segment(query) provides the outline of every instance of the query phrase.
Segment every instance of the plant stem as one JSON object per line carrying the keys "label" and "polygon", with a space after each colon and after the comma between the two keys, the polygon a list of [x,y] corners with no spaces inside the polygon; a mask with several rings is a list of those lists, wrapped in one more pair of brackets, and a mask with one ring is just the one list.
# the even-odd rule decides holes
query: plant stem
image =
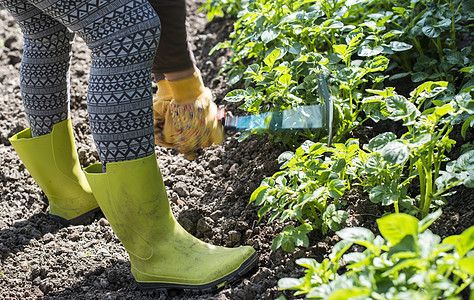
{"label": "plant stem", "polygon": [[424,206],[425,200],[425,193],[426,185],[425,176],[423,168],[423,164],[420,157],[420,159],[416,162],[416,166],[418,170],[418,174],[420,182],[420,201],[419,206],[420,210],[422,210]]}
{"label": "plant stem", "polygon": [[332,47],[333,43],[323,34],[324,35],[320,35],[324,38],[329,45],[329,48],[327,48],[331,50],[328,52],[332,53]]}
{"label": "plant stem", "polygon": [[310,204],[310,209],[313,215],[313,218],[316,219],[318,218],[318,215],[316,210],[313,204]]}
{"label": "plant stem", "polygon": [[450,185],[441,191],[437,191],[437,192],[433,194],[433,198],[441,195],[448,190],[462,183],[463,183],[464,180],[459,180],[455,182],[450,184]]}
{"label": "plant stem", "polygon": [[431,146],[429,151],[428,154],[428,159],[426,164],[424,164],[426,183],[426,187],[425,200],[422,212],[422,217],[424,217],[428,214],[431,203],[433,198],[432,191],[433,182],[432,171],[431,166],[432,168],[433,154],[433,146]]}
{"label": "plant stem", "polygon": [[[462,4],[464,1],[465,0],[461,0],[455,12],[453,13],[451,21],[452,21],[451,28],[451,32],[452,36],[451,37],[453,42],[455,43],[456,39],[455,24],[455,18],[457,14],[461,8]],[[450,7],[452,8],[452,6]],[[452,9],[450,10],[452,11]]]}
{"label": "plant stem", "polygon": [[354,121],[353,115],[353,100],[352,89],[349,94],[349,100],[350,110],[351,116],[353,119],[352,121]]}
{"label": "plant stem", "polygon": [[432,41],[436,44],[435,45],[438,51],[438,54],[440,62],[442,62],[443,57],[442,46],[440,38],[439,37],[436,39],[436,43],[433,39]]}
{"label": "plant stem", "polygon": [[415,44],[416,49],[417,49],[420,54],[420,55],[424,56],[424,54],[423,50],[419,41],[415,36],[413,39],[413,40]]}

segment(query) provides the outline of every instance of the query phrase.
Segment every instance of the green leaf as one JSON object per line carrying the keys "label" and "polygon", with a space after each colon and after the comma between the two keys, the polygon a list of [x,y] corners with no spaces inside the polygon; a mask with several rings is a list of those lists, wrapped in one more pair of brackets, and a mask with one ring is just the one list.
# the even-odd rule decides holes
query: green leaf
{"label": "green leaf", "polygon": [[458,64],[463,65],[464,63],[464,56],[459,52],[451,52],[453,53],[449,53],[445,56],[447,62],[454,65]]}
{"label": "green leaf", "polygon": [[470,117],[463,123],[461,131],[461,134],[464,139],[466,139],[466,136],[467,130],[470,126],[471,128],[471,124],[474,120],[474,115]]}
{"label": "green leaf", "polygon": [[297,279],[293,278],[283,278],[278,281],[278,286],[280,290],[292,290],[297,289],[304,284],[304,278]]}
{"label": "green leaf", "polygon": [[380,96],[387,97],[396,95],[396,93],[394,93],[394,89],[393,87],[389,87],[382,90],[366,89],[367,92],[375,94]]}
{"label": "green leaf", "polygon": [[471,67],[465,67],[460,69],[459,71],[461,72],[472,73],[470,74],[474,73],[474,66],[469,66]]}
{"label": "green leaf", "polygon": [[271,246],[271,250],[274,251],[279,248],[280,248],[280,247],[282,243],[283,238],[283,234],[281,233],[277,235],[274,239]]}
{"label": "green leaf", "polygon": [[361,29],[362,28],[358,28],[353,30],[347,34],[345,39],[347,44],[347,46],[346,50],[343,55],[343,58],[346,63],[350,61],[350,58],[356,51],[363,39],[363,33]]}
{"label": "green leaf", "polygon": [[317,268],[319,264],[315,259],[311,258],[300,258],[296,260],[295,263],[299,265],[309,269],[313,269],[313,270]]}
{"label": "green leaf", "polygon": [[[305,151],[303,152],[306,154],[311,153],[309,152],[314,151],[311,149],[315,149],[313,147],[316,143],[312,142],[314,141],[306,140],[307,141],[303,142],[299,148],[300,148]],[[323,146],[322,144],[321,146]]]}
{"label": "green leaf", "polygon": [[333,262],[337,264],[344,253],[352,246],[353,242],[346,240],[342,240],[335,244],[329,257]]}
{"label": "green leaf", "polygon": [[296,42],[295,43],[291,45],[288,51],[291,54],[296,55],[300,55],[301,51],[303,47],[300,43]]}
{"label": "green leaf", "polygon": [[392,246],[395,245],[402,240],[405,236],[409,235],[418,236],[418,220],[414,217],[410,215],[406,214],[390,214],[377,220],[379,230],[382,235]]}
{"label": "green leaf", "polygon": [[418,222],[418,232],[420,232],[420,233],[424,231],[436,220],[437,220],[442,213],[442,211],[443,210],[439,209],[434,212],[430,214],[429,214],[424,218]]}
{"label": "green leaf", "polygon": [[224,100],[230,102],[239,102],[244,100],[247,95],[246,91],[242,89],[235,89],[230,92],[225,96]]}
{"label": "green leaf", "polygon": [[333,165],[332,164],[331,171],[335,173],[339,173],[344,170],[344,169],[346,165],[346,160],[344,158],[340,158],[342,159],[338,159]]}
{"label": "green leaf", "polygon": [[388,68],[389,63],[389,61],[386,57],[382,56],[378,56],[373,59],[367,64],[366,69],[370,72],[374,72],[383,71]]}
{"label": "green leaf", "polygon": [[464,257],[466,254],[474,248],[474,226],[471,226],[471,227],[467,229],[462,233],[459,236],[456,246],[457,251],[460,258]]}
{"label": "green leaf", "polygon": [[454,108],[449,104],[444,104],[446,105],[440,106],[435,108],[435,114],[439,117],[441,117],[449,113],[454,111]]}
{"label": "green leaf", "polygon": [[411,116],[412,114],[419,115],[420,113],[414,104],[407,100],[404,96],[399,95],[390,96],[384,100],[387,106],[387,110],[391,113],[389,118],[395,121],[403,120]]}
{"label": "green leaf", "polygon": [[278,78],[278,82],[282,84],[283,86],[288,87],[289,83],[290,84],[292,77],[290,74],[284,74],[282,75]]}
{"label": "green leaf", "polygon": [[260,186],[252,193],[249,203],[256,201],[256,204],[257,206],[261,204],[267,192],[268,186]]}
{"label": "green leaf", "polygon": [[262,41],[266,44],[272,41],[277,38],[280,34],[281,31],[279,29],[269,28],[264,31],[263,32],[261,36]]}
{"label": "green leaf", "polygon": [[245,74],[258,75],[260,69],[260,65],[256,64],[251,64],[253,65],[248,66],[245,72],[243,73]]}
{"label": "green leaf", "polygon": [[451,19],[445,18],[443,19],[436,24],[437,27],[450,27],[452,23]]}
{"label": "green leaf", "polygon": [[355,47],[362,42],[363,34],[361,28],[357,28],[348,33],[345,39],[346,43],[349,47]]}
{"label": "green leaf", "polygon": [[368,1],[369,0],[347,0],[346,2],[345,0],[345,5],[349,6],[348,7],[358,4],[364,3]]}
{"label": "green leaf", "polygon": [[393,7],[392,10],[396,13],[401,15],[404,16],[406,11],[406,8],[400,7]]}
{"label": "green leaf", "polygon": [[383,52],[384,48],[380,46],[370,47],[372,46],[362,46],[358,53],[359,56],[366,57],[375,56]]}
{"label": "green leaf", "polygon": [[228,85],[231,86],[235,84],[241,80],[243,76],[243,71],[241,70],[236,70],[238,71],[233,70],[235,71],[230,72],[229,76],[229,80],[227,82]]}
{"label": "green leaf", "polygon": [[392,164],[403,164],[408,160],[410,155],[410,151],[409,147],[402,142],[397,140],[395,141],[390,142],[382,149],[381,154],[385,161],[386,161]]}
{"label": "green leaf", "polygon": [[469,188],[474,188],[474,170],[469,170],[468,173],[469,177],[468,175],[463,182],[464,185]]}
{"label": "green leaf", "polygon": [[389,80],[395,80],[407,77],[408,76],[412,73],[410,72],[403,72],[401,73],[397,73],[393,75],[392,74],[389,78]]}
{"label": "green leaf", "polygon": [[388,252],[388,256],[392,261],[396,260],[393,258],[405,258],[412,257],[416,256],[417,247],[414,236],[412,235],[408,235],[404,237],[396,244],[397,245],[392,246]]}
{"label": "green leaf", "polygon": [[458,177],[456,173],[449,172],[443,171],[441,169],[440,174],[435,180],[435,183],[438,188],[438,190],[444,190],[455,183],[458,182]]}
{"label": "green leaf", "polygon": [[333,45],[333,48],[334,52],[342,56],[343,58],[345,54],[347,49],[347,45],[340,44],[342,45]]}
{"label": "green leaf", "polygon": [[262,206],[259,210],[257,214],[259,218],[258,222],[259,221],[260,222],[264,215],[270,211],[272,207],[269,205],[266,205]]}
{"label": "green leaf", "polygon": [[321,26],[322,29],[336,29],[344,27],[344,23],[341,22],[333,19],[328,19],[322,23]]}
{"label": "green leaf", "polygon": [[347,289],[339,289],[332,293],[328,299],[329,300],[348,300],[353,298],[354,297],[364,296],[368,296],[372,293],[371,292],[368,288],[363,288],[353,287],[355,288]]}
{"label": "green leaf", "polygon": [[418,134],[418,133],[413,136],[415,137],[409,136],[403,137],[408,140],[409,145],[411,148],[415,148],[420,147],[431,141],[432,137],[430,133],[424,133]]}
{"label": "green leaf", "polygon": [[288,163],[295,155],[293,152],[289,151],[286,151],[281,154],[280,154],[278,158],[278,163],[283,166],[282,167]]}
{"label": "green leaf", "polygon": [[421,84],[414,89],[410,94],[413,98],[419,97],[420,96],[424,98],[431,98],[436,96],[442,91],[446,90],[448,83],[447,81],[429,81]]}
{"label": "green leaf", "polygon": [[399,52],[408,50],[412,48],[413,46],[404,42],[395,41],[391,41],[393,42],[390,42],[389,47],[394,51],[395,51]]}
{"label": "green leaf", "polygon": [[295,250],[295,245],[293,241],[294,240],[287,239],[283,239],[281,244],[281,248],[286,252],[293,253]]}
{"label": "green leaf", "polygon": [[339,199],[343,195],[346,188],[346,187],[343,181],[339,179],[334,179],[330,181],[328,185],[329,191],[330,196],[334,198],[335,199]]}
{"label": "green leaf", "polygon": [[375,238],[374,234],[368,229],[360,227],[352,227],[350,228],[345,228],[336,232],[336,234],[344,240],[350,242],[356,243],[361,241],[366,242],[373,243],[373,242]]}
{"label": "green leaf", "polygon": [[388,143],[395,140],[396,139],[396,135],[392,132],[385,132],[381,134],[380,134],[373,138],[369,141],[368,148],[372,151],[376,152],[379,151],[385,147]]}
{"label": "green leaf", "polygon": [[455,162],[452,171],[454,172],[458,172],[470,170],[474,170],[474,150],[471,150],[467,152],[462,154]]}
{"label": "green leaf", "polygon": [[303,224],[299,226],[298,226],[292,236],[293,241],[296,246],[304,247],[308,247],[309,245],[309,239],[307,235],[312,229],[312,227],[308,224]]}
{"label": "green leaf", "polygon": [[[277,185],[282,186],[286,186],[287,182],[287,180],[285,176],[285,173],[281,172],[277,172],[279,173],[274,174],[275,182]],[[278,174],[277,176],[275,175]]]}
{"label": "green leaf", "polygon": [[419,269],[423,268],[426,263],[423,259],[420,259],[416,258],[414,259],[409,259],[401,260],[394,266],[388,270],[381,274],[381,276],[385,277],[389,277],[391,275],[399,273],[399,271],[406,268],[407,269]]}
{"label": "green leaf", "polygon": [[334,231],[340,230],[343,222],[345,222],[346,219],[347,221],[348,216],[347,212],[342,210],[337,210],[332,214],[330,220],[329,218],[328,224],[329,228]]}
{"label": "green leaf", "polygon": [[441,239],[438,235],[434,234],[429,230],[427,230],[419,234],[418,241],[418,250],[421,255],[422,258],[425,258],[432,257],[434,251],[439,244],[441,240]]}
{"label": "green leaf", "polygon": [[438,27],[428,26],[424,26],[422,27],[422,31],[427,37],[431,38],[435,38],[439,37],[441,33],[441,29],[437,28]]}
{"label": "green leaf", "polygon": [[470,114],[474,114],[474,101],[471,96],[470,93],[461,93],[455,97],[456,101],[460,107],[461,107],[467,112]]}
{"label": "green leaf", "polygon": [[264,62],[267,66],[272,67],[273,67],[274,64],[279,57],[281,53],[281,50],[277,48],[275,49],[265,57]]}
{"label": "green leaf", "polygon": [[427,73],[423,72],[417,72],[411,76],[411,80],[416,83],[417,82],[421,82],[427,79],[429,75]]}
{"label": "green leaf", "polygon": [[397,190],[393,191],[389,185],[380,185],[382,186],[377,186],[371,189],[369,194],[369,198],[371,202],[376,203],[381,203],[385,206],[390,205],[398,201],[400,194]]}
{"label": "green leaf", "polygon": [[467,257],[460,259],[458,262],[459,267],[465,272],[469,274],[470,276],[474,276],[474,257]]}

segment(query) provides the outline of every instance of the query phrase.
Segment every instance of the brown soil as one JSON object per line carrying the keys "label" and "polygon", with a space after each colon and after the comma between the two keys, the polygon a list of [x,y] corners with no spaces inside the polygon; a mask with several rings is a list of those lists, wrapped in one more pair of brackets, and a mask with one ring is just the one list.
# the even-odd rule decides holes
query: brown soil
{"label": "brown soil", "polygon": [[[128,255],[103,216],[98,216],[90,225],[65,227],[49,219],[47,199],[32,179],[7,139],[28,126],[21,101],[18,72],[23,42],[20,31],[11,16],[0,7],[0,81],[1,85],[0,108],[0,295],[2,299],[260,299],[274,299],[283,294],[290,298],[292,293],[278,291],[277,282],[281,277],[302,276],[302,268],[295,265],[295,259],[301,257],[313,257],[320,260],[328,256],[332,246],[339,239],[332,233],[324,238],[316,233],[311,236],[312,246],[289,255],[281,250],[271,251],[271,242],[285,225],[278,222],[269,224],[264,221],[258,223],[257,208],[248,203],[250,195],[264,177],[270,176],[279,169],[276,159],[282,151],[269,141],[250,138],[241,143],[237,141],[239,133],[229,133],[223,145],[202,152],[196,160],[189,162],[173,151],[158,147],[156,151],[173,211],[179,222],[191,233],[204,241],[224,246],[252,245],[260,255],[258,267],[242,280],[211,294],[192,295],[177,291],[166,294],[159,292],[144,292],[139,290],[131,275]],[[235,107],[221,100],[230,89],[225,80],[218,72],[227,55],[223,50],[208,56],[210,48],[226,38],[233,23],[227,20],[215,20],[209,23],[204,12],[196,12],[203,0],[190,0],[188,4],[188,24],[191,43],[206,84],[213,90],[218,104],[234,111]],[[89,52],[81,40],[77,38],[71,72],[71,95],[72,121],[81,163],[84,168],[98,160],[88,123],[85,98],[90,62]],[[431,229],[442,236],[459,233],[474,223],[472,190],[459,187],[459,192],[451,197],[441,219]],[[375,219],[383,213],[381,208],[367,200],[367,196],[354,190],[347,193],[349,226],[363,226],[376,231]],[[373,130],[369,129],[356,132],[364,140]]]}

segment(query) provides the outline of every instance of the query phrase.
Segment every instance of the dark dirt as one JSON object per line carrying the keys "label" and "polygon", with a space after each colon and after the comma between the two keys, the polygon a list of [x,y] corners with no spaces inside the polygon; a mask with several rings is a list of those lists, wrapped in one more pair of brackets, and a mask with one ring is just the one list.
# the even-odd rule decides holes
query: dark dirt
{"label": "dark dirt", "polygon": [[[28,126],[21,102],[18,72],[23,42],[20,31],[11,16],[0,7],[0,81],[1,85],[0,106],[0,298],[5,299],[243,299],[274,299],[283,294],[290,298],[292,293],[278,291],[277,282],[281,277],[302,276],[302,269],[295,265],[295,258],[312,257],[320,260],[328,256],[332,246],[339,238],[333,234],[323,237],[316,233],[311,236],[312,246],[289,255],[281,250],[271,251],[271,241],[286,224],[258,222],[257,208],[248,203],[250,195],[264,177],[270,176],[279,169],[276,159],[282,150],[264,139],[250,138],[241,143],[237,141],[239,133],[230,133],[222,145],[204,151],[196,160],[189,162],[173,151],[158,147],[156,151],[173,211],[179,222],[190,232],[204,241],[223,246],[251,245],[260,253],[259,266],[242,280],[213,293],[200,295],[192,295],[177,291],[166,295],[161,292],[144,292],[139,290],[131,275],[128,255],[103,216],[98,216],[90,225],[65,227],[49,219],[47,200],[19,159],[8,141],[10,137]],[[217,43],[224,40],[231,30],[232,22],[228,20],[215,20],[209,23],[204,12],[196,12],[203,0],[188,1],[188,23],[190,40],[205,82],[213,91],[218,105],[234,111],[236,107],[221,100],[230,89],[225,80],[218,72],[228,54],[222,50],[209,56],[209,50]],[[86,108],[86,92],[90,61],[89,52],[81,40],[77,38],[71,72],[71,95],[72,121],[81,164],[85,167],[98,160],[88,123]],[[459,233],[474,223],[472,190],[459,188],[458,193],[451,197],[442,217],[431,229],[442,236]],[[380,207],[368,201],[367,196],[353,189],[347,195],[349,217],[348,226],[362,226],[376,231],[375,219],[383,213]],[[355,135],[363,140],[374,134],[370,127],[365,130],[356,131]]]}

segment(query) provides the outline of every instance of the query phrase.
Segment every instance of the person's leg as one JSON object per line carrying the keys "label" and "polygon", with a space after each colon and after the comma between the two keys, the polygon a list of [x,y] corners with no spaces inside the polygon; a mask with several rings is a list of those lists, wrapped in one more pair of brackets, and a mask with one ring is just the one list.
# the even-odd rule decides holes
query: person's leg
{"label": "person's leg", "polygon": [[91,130],[103,163],[107,163],[106,173],[101,163],[86,168],[86,175],[96,199],[109,222],[130,256],[133,275],[142,287],[156,289],[178,288],[196,290],[207,290],[214,289],[243,275],[257,263],[257,256],[251,246],[232,249],[217,247],[199,241],[186,232],[173,218],[154,151],[151,82],[150,70],[159,31],[158,18],[147,2],[129,0],[90,3],[62,1],[34,2],[43,11],[62,22],[81,36],[92,50],[92,63],[88,94],[88,106],[91,122]]}
{"label": "person's leg", "polygon": [[54,124],[66,120],[69,116],[69,69],[71,54],[71,44],[75,36],[64,25],[43,13],[34,6],[24,1],[18,1],[2,0],[2,4],[13,16],[20,27],[24,38],[24,47],[20,70],[20,87],[26,115],[33,137],[51,133]]}
{"label": "person's leg", "polygon": [[71,1],[67,0],[51,1],[30,0],[33,4],[46,13],[59,21],[79,35],[91,50],[92,58],[87,99],[91,131],[102,162],[123,161],[145,157],[154,153],[151,75],[152,60],[158,44],[160,29],[159,18],[146,0],[92,1]]}
{"label": "person's leg", "polygon": [[69,117],[69,70],[71,46],[74,35],[62,24],[41,12],[38,8],[24,1],[0,0],[1,4],[14,16],[22,31],[24,38],[24,48],[20,71],[20,88],[29,126],[31,127],[13,136],[10,140],[12,144],[23,163],[49,200],[49,213],[52,218],[66,224],[80,224],[89,223],[98,207],[87,181],[80,167],[75,145],[71,123]]}
{"label": "person's leg", "polygon": [[176,80],[192,76],[194,69],[194,58],[192,53],[189,48],[186,30],[186,5],[185,0],[148,0],[159,16],[162,26],[162,31],[160,40],[160,44],[154,57],[152,71],[156,81],[158,82],[165,78],[165,74],[168,80]]}

